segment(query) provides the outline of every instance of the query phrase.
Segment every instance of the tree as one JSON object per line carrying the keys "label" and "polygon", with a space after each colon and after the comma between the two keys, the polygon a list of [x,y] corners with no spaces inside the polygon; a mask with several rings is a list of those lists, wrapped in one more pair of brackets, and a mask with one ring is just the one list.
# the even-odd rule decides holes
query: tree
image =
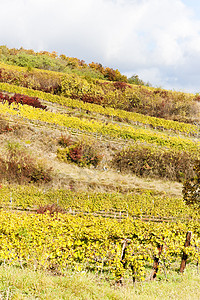
{"label": "tree", "polygon": [[151,84],[149,83],[150,82],[146,83],[141,79],[140,79],[138,75],[133,75],[132,77],[128,78],[128,83],[138,85],[151,86]]}

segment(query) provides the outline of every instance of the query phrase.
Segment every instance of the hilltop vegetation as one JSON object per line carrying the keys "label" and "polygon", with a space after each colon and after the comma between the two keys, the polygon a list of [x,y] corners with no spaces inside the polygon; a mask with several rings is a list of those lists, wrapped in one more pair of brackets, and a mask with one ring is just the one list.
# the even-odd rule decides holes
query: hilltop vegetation
{"label": "hilltop vegetation", "polygon": [[[192,263],[199,260],[199,204],[195,199],[199,182],[198,169],[200,157],[199,124],[200,117],[199,104],[199,95],[188,94],[151,87],[134,75],[129,79],[118,71],[94,62],[87,64],[81,60],[45,51],[37,53],[32,50],[19,49],[9,49],[5,46],[0,46],[0,174],[1,236],[0,261],[6,264],[51,272],[55,275],[66,275],[67,271],[74,272],[91,272],[97,276],[103,276],[108,282],[121,285],[130,277],[135,282],[149,280],[155,258],[162,264],[163,277],[167,277],[175,273],[183,252],[186,232],[190,229],[193,233],[191,244],[187,251]],[[14,214],[11,210],[23,210]],[[184,190],[185,199],[182,193],[183,184]],[[31,210],[31,215],[24,211]]]}
{"label": "hilltop vegetation", "polygon": [[72,57],[67,57],[62,53],[59,57],[55,51],[51,53],[47,51],[35,52],[32,50],[27,50],[22,48],[18,49],[10,49],[5,46],[0,46],[0,60],[7,64],[25,67],[29,70],[33,68],[48,70],[57,72],[70,73],[74,73],[81,76],[86,77],[100,79],[104,79],[114,81],[123,81],[127,82],[127,77],[120,74],[119,70],[114,70],[108,67],[104,68],[101,64],[92,62],[88,65],[82,60]]}
{"label": "hilltop vegetation", "polygon": [[[63,95],[72,99],[78,99],[84,102],[88,102],[121,109],[128,111],[132,111],[156,117],[175,120],[192,123],[198,120],[198,113],[199,109],[197,103],[199,99],[199,95],[191,95],[183,93],[179,93],[163,90],[158,88],[156,89],[145,86],[143,81],[136,76],[132,76],[129,81],[138,85],[133,85],[129,83],[127,77],[123,75],[118,71],[107,67],[103,67],[97,63],[92,63],[88,65],[81,60],[74,58],[70,58],[63,55],[58,56],[55,52],[49,53],[45,51],[36,54],[33,50],[23,50],[9,49],[5,46],[1,46],[0,51],[0,60],[5,63],[0,65],[0,81],[35,89],[54,94]],[[55,71],[51,72],[42,71],[41,69]],[[21,67],[13,67],[13,65],[19,66]],[[11,64],[10,68],[7,64]]]}

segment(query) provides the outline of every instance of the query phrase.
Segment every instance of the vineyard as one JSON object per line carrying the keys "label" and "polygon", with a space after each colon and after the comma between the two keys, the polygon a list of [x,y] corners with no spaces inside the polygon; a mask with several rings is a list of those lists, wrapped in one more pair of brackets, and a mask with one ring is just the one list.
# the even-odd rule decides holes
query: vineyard
{"label": "vineyard", "polygon": [[196,151],[197,153],[200,145],[199,141],[195,141],[188,139],[174,136],[170,136],[163,133],[158,133],[143,129],[137,129],[123,125],[111,124],[113,123],[106,124],[102,122],[90,121],[86,119],[82,119],[75,117],[70,117],[66,115],[51,112],[47,111],[42,111],[30,106],[26,106],[19,104],[8,105],[6,104],[0,104],[0,112],[4,115],[8,114],[13,115],[17,115],[27,119],[40,121],[54,124],[62,126],[83,130],[89,132],[95,132],[104,135],[108,135],[114,138],[118,138],[129,139],[136,141],[138,140],[141,141],[168,147],[183,150],[190,150],[191,152]]}
{"label": "vineyard", "polygon": [[172,217],[175,219],[188,218],[198,218],[198,213],[193,209],[186,206],[182,198],[166,196],[168,195],[166,193],[158,194],[153,191],[136,190],[130,194],[115,193],[79,192],[63,189],[42,189],[38,187],[22,185],[14,187],[7,185],[1,187],[0,192],[0,199],[2,207],[12,208],[17,207],[23,209],[36,209],[43,206],[56,204],[66,210],[92,213],[97,212],[112,213],[114,219],[115,212],[120,212],[126,216],[137,216],[141,218],[141,216],[164,217]]}
{"label": "vineyard", "polygon": [[[193,194],[196,200],[189,206],[182,193],[183,186],[195,188],[198,181],[198,163],[200,159],[199,95],[168,91],[143,85],[134,85],[117,70],[113,70],[94,63],[89,64],[74,58],[70,58],[63,55],[59,57],[54,53],[38,53],[0,47],[0,234],[0,261],[2,265],[9,265],[36,270],[45,270],[55,275],[65,275],[70,271],[77,273],[90,272],[96,276],[104,276],[109,283],[121,286],[128,280],[134,283],[152,281],[162,274],[167,281],[172,272],[183,273],[186,267],[199,266],[200,252],[199,207],[198,188]],[[47,61],[50,68],[45,68]]]}
{"label": "vineyard", "polygon": [[[180,262],[184,251],[194,262],[199,260],[199,229],[198,222],[193,221],[185,223],[165,223],[145,222],[128,218],[121,221],[99,217],[85,216],[75,216],[65,215],[58,213],[52,216],[47,214],[29,214],[25,213],[15,214],[1,211],[1,249],[0,254],[2,262],[12,264],[18,263],[22,266],[27,265],[34,266],[34,268],[52,269],[57,273],[65,273],[67,269],[82,271],[85,270],[97,272],[104,272],[109,276],[117,281],[121,280],[125,276],[132,277],[133,281],[138,280],[144,280],[149,275],[146,266],[153,267],[153,262],[157,257],[163,266],[165,272],[174,267],[174,264],[179,258]],[[193,234],[190,245],[185,249],[185,233],[190,229]],[[162,253],[158,252],[162,246]]]}
{"label": "vineyard", "polygon": [[111,107],[105,107],[92,103],[88,103],[75,99],[68,98],[38,91],[21,87],[14,85],[4,83],[0,83],[0,89],[7,92],[12,93],[17,93],[30,96],[31,97],[36,97],[53,103],[57,103],[68,107],[77,108],[87,111],[98,113],[103,115],[107,115],[113,117],[119,117],[122,119],[131,121],[135,123],[136,125],[139,124],[152,126],[154,128],[160,128],[161,130],[168,129],[177,132],[185,133],[191,135],[198,136],[199,132],[199,126],[171,120],[164,120],[166,119],[152,117],[133,112],[128,112],[123,110],[115,109]]}

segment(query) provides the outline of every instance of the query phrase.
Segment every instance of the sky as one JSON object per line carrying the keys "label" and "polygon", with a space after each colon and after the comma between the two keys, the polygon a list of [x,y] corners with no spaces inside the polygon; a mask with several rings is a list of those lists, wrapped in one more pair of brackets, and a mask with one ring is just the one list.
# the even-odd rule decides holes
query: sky
{"label": "sky", "polygon": [[93,61],[117,70],[129,77],[136,74],[146,82],[150,82],[152,86],[181,91],[200,93],[200,0],[194,0],[0,0],[0,45],[5,45],[10,48],[19,48],[32,49],[36,51],[55,51],[59,54],[82,59],[89,63]]}

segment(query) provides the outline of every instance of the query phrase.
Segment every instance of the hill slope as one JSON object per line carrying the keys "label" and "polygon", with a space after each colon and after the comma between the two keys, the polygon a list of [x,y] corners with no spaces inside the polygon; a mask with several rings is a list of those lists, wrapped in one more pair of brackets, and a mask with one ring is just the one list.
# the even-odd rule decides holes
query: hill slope
{"label": "hill slope", "polygon": [[[67,268],[73,271],[87,271],[103,274],[111,282],[121,283],[124,277],[133,277],[133,281],[147,280],[149,271],[160,246],[165,247],[163,274],[176,270],[177,259],[182,253],[186,231],[191,230],[195,234],[193,244],[199,245],[199,233],[198,226],[199,212],[193,207],[186,206],[182,196],[182,187],[185,180],[193,177],[196,161],[200,159],[199,122],[200,116],[198,95],[169,91],[139,84],[135,85],[118,71],[93,63],[87,65],[83,61],[54,53],[36,53],[32,50],[12,49],[2,46],[0,51],[0,206],[8,211],[0,211],[2,222],[2,239],[4,246],[0,251],[2,261],[32,268],[46,269],[57,274],[65,274]],[[191,257],[199,260],[199,254],[191,250]],[[42,216],[47,209],[52,213]],[[26,214],[26,210],[39,213]],[[11,213],[17,209],[22,212]],[[53,212],[60,212],[59,217]]]}

